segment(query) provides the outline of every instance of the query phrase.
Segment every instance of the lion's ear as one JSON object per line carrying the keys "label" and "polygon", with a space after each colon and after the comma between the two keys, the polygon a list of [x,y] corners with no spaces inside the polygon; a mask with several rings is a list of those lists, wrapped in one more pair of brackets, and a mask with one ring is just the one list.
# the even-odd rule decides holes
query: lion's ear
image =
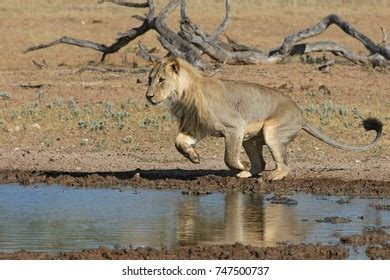
{"label": "lion's ear", "polygon": [[174,58],[170,58],[167,62],[167,68],[171,70],[177,74],[179,74],[180,70],[180,65],[178,60]]}

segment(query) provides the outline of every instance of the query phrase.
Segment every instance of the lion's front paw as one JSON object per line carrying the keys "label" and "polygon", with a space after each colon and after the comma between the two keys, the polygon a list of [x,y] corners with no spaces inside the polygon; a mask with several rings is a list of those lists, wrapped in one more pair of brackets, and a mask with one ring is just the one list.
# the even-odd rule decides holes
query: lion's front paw
{"label": "lion's front paw", "polygon": [[194,151],[188,155],[188,159],[193,163],[195,164],[199,164],[200,162],[200,158],[198,154]]}
{"label": "lion's front paw", "polygon": [[252,177],[252,175],[249,171],[245,171],[245,170],[240,172],[235,176],[238,178],[248,178]]}

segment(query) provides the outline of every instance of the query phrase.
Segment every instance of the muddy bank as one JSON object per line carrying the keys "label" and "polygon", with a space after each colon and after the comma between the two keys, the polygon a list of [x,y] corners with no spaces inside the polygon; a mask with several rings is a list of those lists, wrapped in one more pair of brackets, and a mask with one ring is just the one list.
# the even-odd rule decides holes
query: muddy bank
{"label": "muddy bank", "polygon": [[345,244],[349,244],[355,246],[369,245],[376,244],[384,244],[390,242],[390,234],[385,232],[384,230],[374,228],[376,229],[370,229],[366,230],[363,234],[352,235],[348,236],[344,236],[340,238],[340,241]]}
{"label": "muddy bank", "polygon": [[119,188],[127,186],[142,188],[171,189],[179,189],[186,193],[201,194],[205,194],[215,191],[219,191],[238,190],[244,192],[252,192],[267,193],[274,192],[281,193],[304,192],[316,194],[357,196],[386,198],[390,196],[390,181],[362,180],[344,180],[340,178],[287,178],[284,180],[276,182],[267,182],[257,178],[239,179],[234,177],[234,173],[224,170],[183,170],[179,169],[163,170],[141,170],[137,169],[126,172],[82,172],[30,171],[4,170],[0,171],[0,184],[15,183],[19,183],[25,185],[31,185],[40,183],[47,184],[59,184],[67,186],[82,187],[86,187]]}
{"label": "muddy bank", "polygon": [[148,247],[144,248],[124,248],[110,249],[103,247],[93,250],[83,250],[80,252],[63,252],[56,255],[51,255],[44,253],[21,251],[14,253],[4,254],[0,254],[0,259],[39,259],[43,260],[48,259],[76,260],[81,259],[91,259],[95,260],[100,259],[112,260],[125,259],[137,259],[146,260],[151,259],[155,260],[196,259],[214,259],[218,260],[239,259],[334,259],[345,259],[349,256],[346,248],[340,246],[320,245],[314,245],[310,244],[306,245],[292,245],[262,248],[254,247],[249,245],[247,246],[238,243],[231,245],[220,245],[194,246],[172,249],[156,249]]}
{"label": "muddy bank", "polygon": [[371,259],[375,259],[390,260],[390,234],[381,229],[368,229],[362,234],[357,235],[345,236],[341,237],[340,240],[342,243],[352,245],[355,247],[364,245],[367,246],[366,253],[367,257]]}
{"label": "muddy bank", "polygon": [[376,259],[389,260],[390,258],[390,244],[385,244],[381,246],[371,246],[367,248],[366,252],[367,256],[371,259]]}

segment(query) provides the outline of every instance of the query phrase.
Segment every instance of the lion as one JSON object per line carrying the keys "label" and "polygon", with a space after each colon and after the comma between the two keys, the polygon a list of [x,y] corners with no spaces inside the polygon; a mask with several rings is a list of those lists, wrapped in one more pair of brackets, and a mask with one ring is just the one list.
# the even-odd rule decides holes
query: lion
{"label": "lion", "polygon": [[[225,149],[224,160],[227,167],[238,172],[236,176],[240,178],[246,178],[259,175],[265,168],[265,162],[262,151],[264,144],[268,147],[276,164],[276,169],[269,174],[268,179],[272,181],[283,179],[289,172],[291,168],[287,165],[286,152],[287,146],[302,129],[323,142],[339,149],[354,151],[366,151],[379,143],[382,132],[382,124],[377,118],[368,118],[363,120],[362,124],[367,131],[376,130],[376,137],[371,143],[359,146],[341,143],[332,139],[310,124],[305,118],[301,110],[291,98],[279,91],[259,84],[241,81],[226,80],[204,75],[187,62],[179,58],[165,58],[154,66],[149,75],[148,88],[145,96],[151,104],[156,105],[164,102],[178,121],[179,133],[175,141],[175,145],[178,151],[193,163],[200,164],[200,159],[194,145],[207,136],[225,137]],[[251,164],[241,162],[240,153],[242,145],[248,157]]]}

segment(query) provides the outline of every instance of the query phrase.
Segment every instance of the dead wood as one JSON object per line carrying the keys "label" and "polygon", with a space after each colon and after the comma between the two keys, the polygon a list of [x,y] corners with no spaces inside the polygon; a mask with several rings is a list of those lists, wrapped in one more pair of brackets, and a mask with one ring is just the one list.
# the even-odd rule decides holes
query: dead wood
{"label": "dead wood", "polygon": [[147,8],[149,6],[148,3],[149,2],[141,3],[134,3],[122,0],[98,0],[97,3],[100,4],[106,2],[110,2],[115,4],[124,6],[128,7],[139,8]]}
{"label": "dead wood", "polygon": [[114,73],[118,74],[127,73],[138,74],[145,73],[149,72],[151,68],[149,67],[138,68],[120,67],[104,67],[88,65],[86,66],[81,68],[76,72],[81,73],[87,71],[97,72],[106,73]]}
{"label": "dead wood", "polygon": [[[324,32],[330,25],[334,24],[338,26],[342,31],[358,40],[369,50],[371,54],[379,54],[383,56],[386,60],[390,60],[390,50],[386,48],[382,47],[375,43],[368,37],[361,32],[356,29],[350,24],[342,19],[338,16],[334,14],[331,14],[326,17],[322,19],[319,23],[309,28],[292,34],[286,37],[282,45],[278,50],[278,52],[284,55],[288,54],[292,49],[296,43],[300,41],[320,34]],[[334,43],[334,47],[339,44]],[[359,62],[358,60],[355,62]],[[325,49],[326,52],[326,46]]]}
{"label": "dead wood", "polygon": [[390,48],[390,46],[387,45],[387,33],[384,27],[381,27],[382,36],[382,40],[378,45],[388,49]]}
{"label": "dead wood", "polygon": [[28,88],[39,89],[43,87],[45,85],[43,84],[38,84],[26,83],[22,83],[17,85],[19,86],[19,87],[27,89]]}
{"label": "dead wood", "polygon": [[11,94],[7,92],[3,91],[0,91],[0,96],[3,100],[6,99],[10,99],[11,98]]}
{"label": "dead wood", "polygon": [[[154,0],[148,0],[144,2],[134,2],[122,0],[98,0],[98,3],[109,2],[118,5],[134,8],[147,8],[148,12],[145,17],[133,16],[142,22],[140,26],[132,28],[121,34],[111,45],[107,45],[66,36],[52,42],[28,48],[24,52],[30,52],[60,44],[67,44],[80,47],[93,49],[102,53],[102,62],[108,54],[115,53],[135,39],[141,36],[150,30],[155,30],[158,34],[158,39],[163,47],[172,54],[183,58],[201,69],[207,69],[207,65],[202,57],[207,56],[219,63],[236,64],[252,64],[275,63],[290,55],[300,55],[315,52],[329,52],[349,60],[356,64],[378,66],[388,66],[390,61],[390,48],[386,46],[387,40],[387,33],[382,26],[383,41],[377,44],[367,36],[337,15],[331,14],[325,17],[318,23],[306,29],[296,32],[285,37],[280,47],[264,51],[239,43],[227,36],[224,42],[220,38],[228,25],[232,14],[232,0],[225,0],[225,18],[212,34],[208,34],[190,19],[186,0],[172,0],[156,14]],[[333,41],[325,41],[302,43],[300,42],[323,33],[332,24],[337,25],[343,32],[361,42],[368,51],[368,55],[361,55]],[[166,23],[166,18],[180,5],[180,30],[176,33]],[[157,56],[149,54],[141,43],[137,54],[148,60],[159,60]]]}

